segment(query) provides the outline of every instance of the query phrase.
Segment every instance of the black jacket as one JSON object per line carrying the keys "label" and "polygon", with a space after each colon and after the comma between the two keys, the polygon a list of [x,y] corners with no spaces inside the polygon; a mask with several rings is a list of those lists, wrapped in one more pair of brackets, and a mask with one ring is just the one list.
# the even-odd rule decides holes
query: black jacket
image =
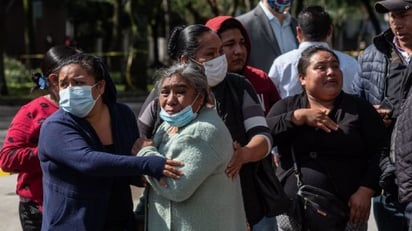
{"label": "black jacket", "polygon": [[[277,171],[277,175],[281,178],[292,168],[291,147],[294,147],[295,153],[303,178],[303,183],[313,185],[335,193],[344,201],[348,201],[350,196],[362,185],[377,191],[380,172],[378,164],[380,155],[380,145],[383,139],[384,129],[382,119],[373,107],[366,101],[358,97],[343,92],[335,99],[334,107],[328,115],[339,127],[338,131],[327,133],[323,130],[305,125],[297,126],[292,121],[292,115],[295,110],[308,107],[307,97],[305,93],[285,98],[277,102],[272,108],[267,116],[268,124],[272,134],[275,146],[277,145],[281,160],[281,164]],[[286,192],[291,198],[295,195],[297,190],[295,176],[291,174],[283,180]]]}

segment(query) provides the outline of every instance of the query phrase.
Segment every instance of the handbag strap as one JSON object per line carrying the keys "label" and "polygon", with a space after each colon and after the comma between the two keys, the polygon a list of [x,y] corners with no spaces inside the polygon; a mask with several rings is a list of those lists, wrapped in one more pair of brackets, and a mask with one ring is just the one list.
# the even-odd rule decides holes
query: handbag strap
{"label": "handbag strap", "polygon": [[291,153],[293,162],[293,166],[294,172],[297,182],[297,186],[298,188],[302,186],[303,184],[302,178],[301,177],[301,173],[298,166],[296,157],[295,155],[294,146],[291,146]]}
{"label": "handbag strap", "polygon": [[[294,148],[295,147],[291,146],[291,153],[293,162],[293,166],[294,172],[297,182],[297,186],[298,188],[302,186],[303,184],[302,175],[297,163],[297,159],[295,153]],[[332,186],[334,187],[336,192],[338,192],[338,190],[332,179],[331,180]],[[329,173],[328,176],[330,179]]]}

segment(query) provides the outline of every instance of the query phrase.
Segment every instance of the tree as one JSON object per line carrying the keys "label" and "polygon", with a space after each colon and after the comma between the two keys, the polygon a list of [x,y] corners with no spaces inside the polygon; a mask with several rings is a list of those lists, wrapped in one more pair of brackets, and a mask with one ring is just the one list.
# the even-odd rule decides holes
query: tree
{"label": "tree", "polygon": [[[8,90],[6,81],[5,77],[4,58],[4,46],[5,42],[4,40],[4,36],[0,36],[0,95],[4,96],[8,94]],[[0,29],[3,33],[7,33],[6,30],[6,12],[10,1],[2,0],[0,0]]]}

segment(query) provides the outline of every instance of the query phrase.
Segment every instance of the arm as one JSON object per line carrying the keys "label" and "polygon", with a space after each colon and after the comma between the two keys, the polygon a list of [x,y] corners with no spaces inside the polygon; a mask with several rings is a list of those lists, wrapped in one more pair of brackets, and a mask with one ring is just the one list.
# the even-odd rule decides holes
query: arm
{"label": "arm", "polygon": [[380,154],[384,144],[383,140],[384,136],[384,126],[379,115],[371,105],[365,101],[361,101],[358,107],[360,112],[359,112],[361,124],[361,129],[362,137],[364,137],[368,155],[367,168],[364,175],[361,179],[360,186],[355,193],[352,194],[349,200],[348,204],[350,208],[350,221],[355,224],[360,223],[364,223],[368,221],[371,204],[371,199],[378,188],[379,175],[380,177],[379,162]]}
{"label": "arm", "polygon": [[175,145],[170,145],[170,149],[165,153],[160,154],[156,148],[152,146],[142,148],[138,155],[141,156],[160,156],[175,157],[175,159],[184,163],[184,167],[181,168],[183,175],[179,180],[166,179],[167,187],[163,187],[160,182],[148,176],[148,181],[157,193],[170,200],[179,202],[188,199],[199,187],[204,182],[206,178],[215,173],[217,168],[225,163],[222,154],[222,150],[218,151],[210,145],[211,141],[206,141],[198,136],[188,135],[183,135],[174,141]]}
{"label": "arm", "polygon": [[89,129],[86,129],[65,117],[53,118],[53,119],[45,122],[41,130],[39,142],[39,157],[42,162],[49,162],[64,166],[85,174],[100,176],[109,176],[115,174],[118,176],[126,176],[144,174],[151,175],[160,178],[163,174],[163,170],[166,160],[160,157],[139,157],[131,156],[128,152],[121,155],[115,155],[97,150],[100,145],[96,136],[88,133]]}
{"label": "arm", "polygon": [[247,135],[249,138],[249,142],[242,147],[235,142],[234,147],[235,151],[232,158],[227,167],[226,172],[227,175],[232,178],[237,176],[243,164],[251,162],[255,162],[260,160],[270,153],[272,146],[272,138],[264,116],[264,114],[257,98],[256,94],[250,84],[245,84],[246,86],[243,96],[243,101],[242,110],[245,130]]}
{"label": "arm", "polygon": [[4,171],[11,172],[41,172],[38,157],[38,153],[37,144],[41,123],[48,115],[38,113],[35,109],[31,110],[29,106],[25,105],[15,115],[6,135],[3,146],[0,152],[0,166]]}

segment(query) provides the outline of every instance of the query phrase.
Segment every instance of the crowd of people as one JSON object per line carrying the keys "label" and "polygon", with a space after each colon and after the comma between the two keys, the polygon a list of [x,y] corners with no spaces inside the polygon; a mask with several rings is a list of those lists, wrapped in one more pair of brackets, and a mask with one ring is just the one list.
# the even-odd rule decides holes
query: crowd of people
{"label": "crowd of people", "polygon": [[[300,185],[299,180],[332,193],[348,207],[348,221],[337,230],[366,231],[369,217],[372,210],[379,231],[394,230],[412,230],[412,145],[411,119],[412,95],[409,91],[412,84],[412,0],[383,0],[375,4],[376,12],[388,15],[388,29],[375,37],[357,60],[331,47],[327,42],[333,31],[331,16],[323,7],[315,5],[305,7],[295,20],[289,13],[292,0],[261,0],[253,10],[237,17],[217,16],[202,24],[174,27],[168,39],[167,50],[173,64],[156,72],[155,86],[146,99],[139,112],[133,112],[127,105],[117,102],[117,91],[103,59],[68,46],[54,46],[45,55],[41,71],[32,76],[35,88],[48,92],[22,106],[11,122],[0,155],[0,169],[19,174],[16,190],[20,200],[18,207],[22,231],[45,230],[141,230],[136,218],[142,214],[145,230],[290,231],[310,230],[290,211]],[[257,181],[257,170],[263,163],[272,182],[277,182],[282,190],[266,192],[268,183]],[[130,186],[145,187],[138,205],[134,207]],[[266,198],[269,193],[284,195],[286,199],[274,201]],[[300,179],[294,175],[295,166],[299,166]]]}

